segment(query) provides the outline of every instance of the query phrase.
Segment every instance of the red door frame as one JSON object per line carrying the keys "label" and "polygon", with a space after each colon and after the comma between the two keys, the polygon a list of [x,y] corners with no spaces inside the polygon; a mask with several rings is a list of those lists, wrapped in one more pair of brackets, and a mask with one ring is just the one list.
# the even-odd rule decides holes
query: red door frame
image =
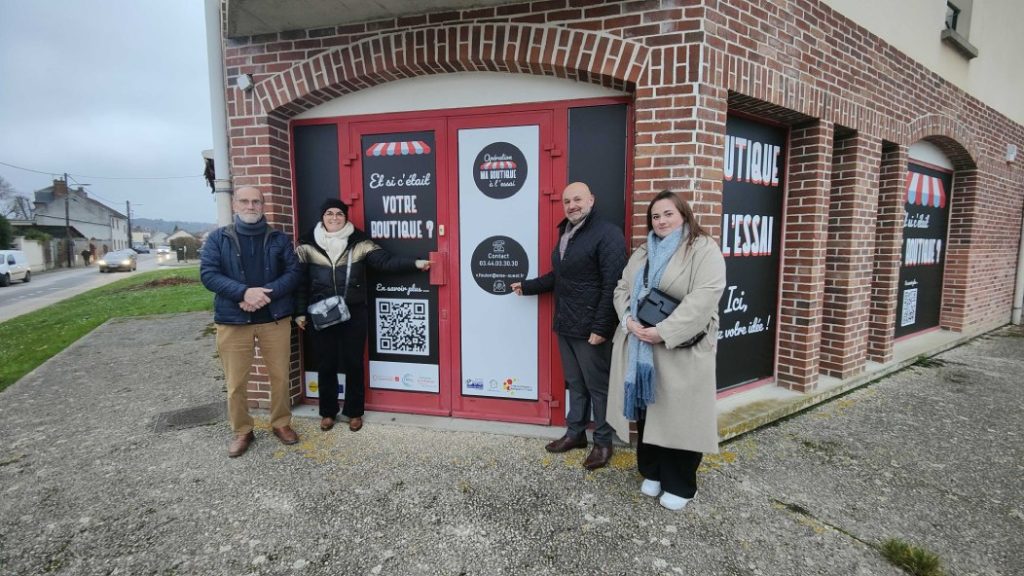
{"label": "red door frame", "polygon": [[[568,182],[568,112],[570,108],[622,104],[627,105],[626,186],[624,202],[626,215],[625,227],[628,238],[632,226],[634,111],[632,100],[627,97],[600,97],[583,99],[521,104],[374,114],[293,120],[291,126],[335,124],[338,128],[340,198],[352,207],[350,217],[357,226],[364,227],[362,195],[361,153],[352,135],[353,129],[359,129],[361,134],[371,133],[363,128],[372,126],[373,133],[414,131],[440,125],[435,142],[440,157],[442,148],[450,160],[444,167],[457,169],[457,148],[449,146],[450,123],[471,117],[484,124],[487,119],[507,114],[514,115],[541,113],[551,113],[547,140],[541,135],[542,164],[547,164],[549,178],[540,180],[541,194],[549,197],[549,209],[540,208],[538,255],[540,275],[551,271],[550,254],[556,238],[555,225],[563,216],[560,201],[560,191]],[[539,384],[537,406],[547,406],[546,416],[518,417],[502,408],[520,400],[471,397],[481,412],[455,410],[452,391],[457,387],[461,398],[461,380],[453,377],[461,372],[461,358],[453,340],[441,343],[439,374],[441,391],[437,402],[406,401],[418,397],[432,396],[426,393],[374,390],[367,387],[367,407],[371,410],[456,416],[456,417],[550,424],[558,426],[565,424],[565,387],[560,360],[551,326],[554,307],[552,295],[539,296],[538,319],[538,382],[548,381],[547,394],[542,393]],[[455,339],[461,336],[451,331],[459,326],[458,306],[453,305],[453,291],[450,286],[439,291],[440,333]],[[439,162],[437,166],[438,224],[450,215],[452,194],[457,208],[457,190],[452,192],[450,174]],[[458,262],[458,228],[456,224],[444,243],[439,236],[438,250],[449,249],[449,262]],[[449,284],[459,282],[459,276],[448,271]],[[294,207],[294,147],[291,151]],[[317,399],[305,398],[306,403],[315,403]],[[293,216],[297,228],[298,215],[296,210]]]}
{"label": "red door frame", "polygon": [[[550,365],[552,353],[552,336],[550,326],[551,300],[548,296],[538,303],[538,338],[537,379],[538,399],[530,401],[467,395],[462,395],[461,346],[453,346],[452,368],[456,377],[452,383],[452,415],[456,417],[529,423],[548,425],[552,420],[551,394],[553,381],[544,370],[544,365]],[[554,152],[564,149],[564,135],[561,145],[554,143],[553,116],[550,109],[524,112],[510,112],[452,118],[448,124],[448,141],[452,152],[448,159],[448,173],[452,175],[450,192],[453,207],[458,207],[458,132],[463,129],[498,128],[535,125],[539,127],[538,158],[538,213],[540,220],[538,224],[538,263],[546,262],[553,246],[550,234],[544,232],[551,229],[550,213],[543,206],[550,203],[544,199],[556,193],[551,168]],[[458,226],[453,228],[451,262],[461,263],[459,236],[462,228]],[[453,306],[452,315],[454,330],[451,338],[461,340],[461,306]],[[461,299],[460,274],[452,274],[453,296]]]}

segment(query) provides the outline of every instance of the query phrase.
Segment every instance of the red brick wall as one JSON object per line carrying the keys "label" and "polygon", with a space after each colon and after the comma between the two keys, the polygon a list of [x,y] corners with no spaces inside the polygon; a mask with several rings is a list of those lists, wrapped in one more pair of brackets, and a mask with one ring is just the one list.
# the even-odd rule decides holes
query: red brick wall
{"label": "red brick wall", "polygon": [[[944,80],[826,6],[810,0],[770,1],[728,0],[709,10],[708,43],[711,62],[720,62],[712,77],[733,91],[794,115],[822,118],[902,147],[926,138],[941,147],[962,174],[956,177],[947,269],[948,278],[942,325],[957,330],[987,327],[1009,320],[1024,182],[1020,163],[1008,164],[1001,157],[1007,143],[1024,140],[1024,129]],[[978,178],[966,176],[977,167]],[[987,272],[998,269],[995,279]]]}
{"label": "red brick wall", "polygon": [[[258,184],[268,195],[271,221],[291,232],[288,118],[344,94],[400,78],[457,71],[490,71],[544,75],[607,86],[633,93],[635,101],[633,244],[645,233],[642,215],[652,193],[667,187],[685,192],[702,223],[718,234],[726,112],[743,111],[792,126],[781,296],[778,379],[796,389],[812,388],[821,366],[840,377],[858,372],[868,358],[891,359],[894,300],[893,257],[900,244],[902,208],[897,199],[908,146],[923,138],[938,144],[958,168],[952,198],[942,325],[955,330],[976,330],[1005,322],[1009,317],[1024,184],[1021,163],[1009,164],[1000,158],[1007,142],[1024,143],[1023,129],[816,0],[708,0],[646,1],[554,0],[415,16],[226,40],[225,61],[228,79],[251,73],[258,85],[251,95],[227,88],[232,169],[235,184]],[[833,125],[843,127],[858,145],[852,161],[857,183],[837,189],[855,198],[856,210],[836,208],[830,225],[828,195],[835,170],[843,180],[846,141],[833,153]],[[876,298],[855,316],[844,312],[871,293]],[[840,266],[840,261],[873,244],[875,260],[865,255]],[[826,287],[846,292],[825,305]],[[856,349],[848,359],[838,347],[852,343]],[[825,254],[826,243],[835,250],[831,270]]]}
{"label": "red brick wall", "polygon": [[822,341],[820,364],[822,373],[839,378],[847,378],[863,371],[867,354],[871,288],[874,259],[881,144],[879,139],[861,134],[854,134],[835,138],[833,150],[828,236],[826,255]]}
{"label": "red brick wall", "polygon": [[901,251],[907,167],[907,148],[890,143],[881,153],[877,218],[875,224],[875,243],[872,284],[868,358],[874,362],[884,363],[893,359],[893,340],[896,318]]}
{"label": "red brick wall", "polygon": [[783,241],[782,282],[780,289],[780,329],[777,350],[777,379],[780,384],[799,391],[808,391],[816,383],[819,370],[819,352],[821,343],[829,202],[828,196],[831,185],[831,146],[833,138],[833,124],[822,121],[813,121],[791,129],[785,211],[785,225]]}

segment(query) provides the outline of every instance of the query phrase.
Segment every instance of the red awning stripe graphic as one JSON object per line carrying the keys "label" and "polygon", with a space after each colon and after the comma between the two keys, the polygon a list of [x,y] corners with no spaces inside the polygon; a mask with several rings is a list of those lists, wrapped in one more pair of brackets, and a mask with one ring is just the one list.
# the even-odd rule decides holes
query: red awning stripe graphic
{"label": "red awning stripe graphic", "polygon": [[909,172],[907,179],[906,202],[908,204],[944,208],[946,204],[946,195],[943,182],[940,178],[911,172]]}
{"label": "red awning stripe graphic", "polygon": [[382,142],[373,145],[366,150],[366,154],[369,156],[422,155],[431,153],[431,149],[424,141],[397,141],[393,142]]}
{"label": "red awning stripe graphic", "polygon": [[489,161],[491,162],[486,162],[480,165],[480,170],[507,169],[513,169],[517,167],[516,163],[512,161]]}

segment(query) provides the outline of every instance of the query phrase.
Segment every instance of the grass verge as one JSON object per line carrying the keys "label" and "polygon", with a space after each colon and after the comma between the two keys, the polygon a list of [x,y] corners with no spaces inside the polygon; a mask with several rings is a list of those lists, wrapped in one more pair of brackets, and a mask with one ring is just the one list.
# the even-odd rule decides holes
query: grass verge
{"label": "grass verge", "polygon": [[884,557],[895,566],[914,576],[942,576],[941,563],[938,556],[922,548],[908,544],[898,539],[889,539],[882,543],[880,550]]}
{"label": "grass verge", "polygon": [[134,274],[130,277],[89,291],[47,307],[18,317],[0,324],[0,392],[26,374],[83,336],[111,318],[197,311],[212,309],[212,295],[200,284],[198,268],[183,268]]}

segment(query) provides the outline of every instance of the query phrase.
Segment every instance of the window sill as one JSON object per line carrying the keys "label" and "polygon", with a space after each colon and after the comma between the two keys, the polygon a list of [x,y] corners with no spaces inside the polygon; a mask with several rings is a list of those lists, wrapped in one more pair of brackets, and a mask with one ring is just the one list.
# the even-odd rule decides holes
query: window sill
{"label": "window sill", "polygon": [[970,60],[978,56],[978,49],[972,45],[969,41],[954,30],[948,29],[944,29],[941,33],[941,41],[949,45],[962,55],[965,59]]}

